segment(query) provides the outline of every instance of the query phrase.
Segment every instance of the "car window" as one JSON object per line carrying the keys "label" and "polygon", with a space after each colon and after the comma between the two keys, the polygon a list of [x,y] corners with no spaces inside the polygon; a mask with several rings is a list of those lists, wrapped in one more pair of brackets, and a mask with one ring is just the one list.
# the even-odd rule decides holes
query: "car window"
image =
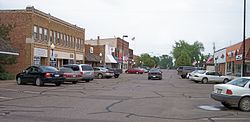
{"label": "car window", "polygon": [[207,71],[202,70],[199,70],[195,73],[203,74]]}
{"label": "car window", "polygon": [[221,75],[217,72],[215,72],[216,77],[217,76],[219,76]]}
{"label": "car window", "polygon": [[80,71],[79,66],[75,65],[67,65],[62,67],[70,68],[74,71],[79,71],[79,69]]}
{"label": "car window", "polygon": [[47,66],[42,66],[39,68],[41,68],[43,72],[54,72],[58,71],[55,67]]}
{"label": "car window", "polygon": [[250,80],[250,79],[242,78],[237,78],[239,79],[235,79],[227,83],[229,84],[241,87],[244,87]]}
{"label": "car window", "polygon": [[90,66],[86,65],[83,65],[81,66],[83,71],[92,71],[94,69]]}
{"label": "car window", "polygon": [[73,73],[74,71],[70,68],[69,68],[64,67],[60,69],[61,72],[66,73]]}
{"label": "car window", "polygon": [[96,71],[99,71],[101,69],[94,67],[96,68],[92,68]]}

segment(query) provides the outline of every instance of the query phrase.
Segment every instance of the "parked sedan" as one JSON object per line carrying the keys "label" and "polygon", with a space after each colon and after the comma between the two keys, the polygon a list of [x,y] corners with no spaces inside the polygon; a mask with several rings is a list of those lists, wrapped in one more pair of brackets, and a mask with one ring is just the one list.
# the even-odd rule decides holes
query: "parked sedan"
{"label": "parked sedan", "polygon": [[144,72],[144,70],[140,68],[131,68],[133,69],[129,69],[125,71],[126,73],[131,74],[143,74]]}
{"label": "parked sedan", "polygon": [[71,68],[62,67],[60,70],[60,72],[64,73],[63,74],[64,79],[65,77],[65,82],[73,82],[71,83],[76,84],[80,79],[81,77],[82,76],[72,70]]}
{"label": "parked sedan", "polygon": [[250,111],[250,77],[240,77],[242,78],[238,78],[231,81],[226,84],[222,84],[214,85],[214,89],[212,93],[211,94],[211,98],[212,98],[217,101],[220,101],[224,106],[229,108],[232,107],[238,107],[240,110],[245,111]]}
{"label": "parked sedan", "polygon": [[102,67],[94,67],[94,71],[95,77],[100,78],[98,79],[107,78],[112,78],[114,76],[114,72],[106,68]]}
{"label": "parked sedan", "polygon": [[190,79],[193,80],[196,82],[200,82],[204,83],[213,82],[226,83],[233,79],[233,77],[229,76],[223,76],[218,73],[219,72],[211,71],[203,71],[205,72],[195,73],[195,75]]}
{"label": "parked sedan", "polygon": [[20,73],[16,75],[16,81],[18,85],[19,85],[30,82],[33,83],[38,86],[43,86],[45,82],[46,83],[55,83],[56,86],[60,86],[64,81],[64,79],[63,74],[59,72],[56,68],[49,66],[30,66],[32,67],[28,67],[27,69]]}
{"label": "parked sedan", "polygon": [[163,80],[162,79],[162,71],[161,73],[160,69],[152,68],[154,69],[149,70],[148,75],[148,80],[155,79]]}

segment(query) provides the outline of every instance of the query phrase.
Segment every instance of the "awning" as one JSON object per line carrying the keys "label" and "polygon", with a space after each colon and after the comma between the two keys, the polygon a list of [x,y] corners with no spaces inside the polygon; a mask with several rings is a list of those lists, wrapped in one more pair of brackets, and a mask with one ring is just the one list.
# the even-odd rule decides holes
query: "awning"
{"label": "awning", "polygon": [[100,62],[100,57],[93,54],[87,53],[85,56],[85,60],[91,62]]}
{"label": "awning", "polygon": [[105,63],[117,63],[117,62],[112,55],[106,55],[105,58]]}
{"label": "awning", "polygon": [[10,43],[2,38],[0,38],[0,54],[15,55],[19,55],[18,51],[16,49],[12,48],[13,47],[9,44]]}

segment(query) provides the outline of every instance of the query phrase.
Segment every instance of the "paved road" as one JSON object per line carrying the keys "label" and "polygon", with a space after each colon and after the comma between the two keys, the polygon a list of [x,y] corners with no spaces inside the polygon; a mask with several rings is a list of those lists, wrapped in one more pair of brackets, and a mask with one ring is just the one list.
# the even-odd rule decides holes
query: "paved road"
{"label": "paved road", "polygon": [[167,122],[165,121],[173,122],[178,121],[191,122],[195,121],[208,122],[249,121],[250,117],[249,118],[250,113],[240,111],[236,109],[226,109],[217,102],[209,98],[209,94],[212,90],[213,84],[197,84],[186,79],[182,79],[176,75],[176,71],[166,70],[163,72],[164,78],[163,80],[147,80],[147,74],[138,75],[136,74],[122,74],[120,78],[116,79],[98,79],[88,83],[79,83],[74,85],[70,83],[57,87],[53,85],[47,84],[43,87],[39,87],[31,85],[16,85],[14,81],[0,81],[0,121],[16,121],[21,122],[42,121],[56,121],[60,122],[64,121],[79,122],[128,122],[126,121],[141,122]]}

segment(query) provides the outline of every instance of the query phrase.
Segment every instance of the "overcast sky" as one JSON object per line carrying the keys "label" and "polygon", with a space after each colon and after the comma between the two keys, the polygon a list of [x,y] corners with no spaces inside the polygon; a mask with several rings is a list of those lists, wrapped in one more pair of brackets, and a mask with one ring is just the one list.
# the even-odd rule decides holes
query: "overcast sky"
{"label": "overcast sky", "polygon": [[[37,9],[71,23],[77,25],[86,29],[86,39],[95,39],[98,35],[102,38],[119,37],[126,35],[130,36],[124,39],[130,42],[130,46],[134,51],[135,54],[148,53],[152,55],[170,54],[175,41],[181,40],[185,40],[190,43],[196,41],[203,42],[205,49],[204,55],[212,51],[214,41],[217,49],[219,49],[242,41],[243,37],[243,0],[0,0],[0,9],[24,9],[28,6],[33,6]],[[247,0],[247,17],[246,36],[250,38],[250,1]],[[132,36],[136,38],[134,41],[131,41]]]}

